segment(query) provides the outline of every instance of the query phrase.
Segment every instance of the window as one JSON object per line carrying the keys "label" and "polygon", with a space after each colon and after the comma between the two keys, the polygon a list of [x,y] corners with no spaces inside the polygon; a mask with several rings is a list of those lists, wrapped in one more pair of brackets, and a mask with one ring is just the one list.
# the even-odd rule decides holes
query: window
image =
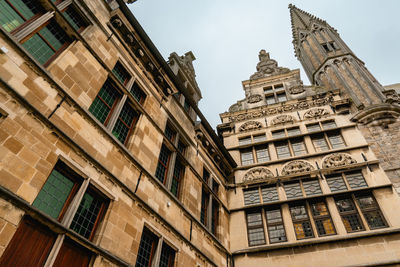
{"label": "window", "polygon": [[353,232],[360,231],[364,230],[364,227],[362,223],[359,215],[355,205],[351,197],[344,197],[340,198],[335,198],[336,205],[338,209],[347,232]]}
{"label": "window", "polygon": [[287,241],[285,230],[282,217],[281,210],[278,206],[277,208],[269,208],[265,210],[269,240],[271,244],[276,243],[283,242]]}
{"label": "window", "polygon": [[352,172],[339,173],[328,175],[326,175],[326,179],[329,187],[332,193],[333,192],[344,191],[348,189],[355,189],[368,187],[368,186],[361,171],[350,171]]}
{"label": "window", "polygon": [[[64,162],[58,161],[32,204],[37,209],[56,220],[65,227],[69,228],[88,240],[93,240],[95,232],[104,216],[109,201],[94,187],[90,184],[90,178],[85,180],[71,169]],[[50,261],[55,259],[55,262],[67,263],[74,260],[75,265],[84,266],[89,263],[92,253],[88,251],[72,240],[68,238],[64,238],[63,242],[56,243],[57,235],[48,228],[26,215],[22,220],[12,240],[4,252],[0,262],[0,266],[38,266],[45,265],[46,261]],[[51,259],[47,258],[51,250],[57,251],[58,255],[54,255]],[[71,203],[78,203],[76,207]]]}
{"label": "window", "polygon": [[[155,175],[158,180],[166,186],[175,197],[179,198],[181,184],[184,177],[185,171],[184,156],[186,148],[185,143],[180,139],[183,139],[181,135],[168,123],[167,124],[164,133],[165,136],[172,144],[163,143],[160,151]],[[170,171],[170,166],[173,166],[173,170]]]}
{"label": "window", "polygon": [[123,85],[127,85],[127,84],[131,78],[132,77],[122,64],[119,62],[117,62],[112,70],[112,72],[115,76]]}
{"label": "window", "polygon": [[299,127],[293,127],[291,128],[278,130],[271,133],[273,138],[282,138],[287,136],[291,137],[292,136],[300,135],[301,133]]}
{"label": "window", "polygon": [[239,139],[239,145],[244,145],[249,144],[253,141],[251,141],[251,136],[247,136],[249,137],[246,137]]}
{"label": "window", "polygon": [[336,234],[335,228],[334,228],[329,211],[324,201],[320,200],[315,200],[311,202],[310,203],[311,213],[319,236],[333,235]]}
{"label": "window", "polygon": [[207,193],[203,187],[202,192],[201,209],[200,220],[206,227],[207,225],[208,212],[209,204],[208,206],[210,195],[208,192]]}
{"label": "window", "polygon": [[218,237],[218,233],[217,229],[219,224],[219,215],[220,205],[216,197],[218,197],[219,184],[215,179],[211,177],[210,172],[203,167],[203,179],[204,183],[202,187],[201,206],[200,215],[200,219],[201,223],[217,237]]}
{"label": "window", "polygon": [[206,170],[208,169],[203,168],[203,176],[202,176],[204,181],[208,184],[209,179],[210,177],[210,173]]}
{"label": "window", "polygon": [[[146,267],[153,266],[154,262],[159,261],[159,267],[170,267],[174,266],[175,258],[176,251],[164,241],[163,237],[159,237],[144,226],[138,252],[136,263],[135,267]],[[155,258],[160,257],[157,259]]]}
{"label": "window", "polygon": [[300,127],[296,127],[292,128],[286,129],[288,137],[289,136],[293,136],[302,134],[301,133],[301,132],[299,128]]}
{"label": "window", "polygon": [[281,103],[287,101],[287,98],[286,93],[284,89],[283,84],[276,84],[278,85],[269,86],[264,88],[264,92],[267,104],[270,105],[270,104]]}
{"label": "window", "polygon": [[134,82],[130,90],[130,92],[134,98],[138,103],[143,104],[145,100],[146,96],[146,95],[137,82]]}
{"label": "window", "polygon": [[264,145],[266,146],[257,146],[255,147],[257,162],[260,163],[269,161],[270,159],[268,148],[268,146]]}
{"label": "window", "polygon": [[284,186],[285,191],[287,199],[292,199],[301,197],[306,196],[320,195],[322,192],[319,182],[317,179],[310,179],[306,177],[306,178],[300,180],[295,182],[285,183]]}
{"label": "window", "polygon": [[296,138],[294,139],[290,139],[286,141],[280,141],[275,143],[276,152],[278,157],[278,159],[287,158],[293,156],[298,156],[307,154],[307,152],[305,144],[303,138]]}
{"label": "window", "polygon": [[340,50],[340,47],[333,41],[332,41],[325,43],[321,44],[325,51],[326,52],[328,53],[334,51]]}
{"label": "window", "polygon": [[375,229],[387,227],[387,224],[381,212],[377,203],[373,196],[369,193],[366,194],[356,195],[357,202],[366,221],[370,229]]}
{"label": "window", "polygon": [[[0,25],[8,32],[25,48],[27,52],[41,64],[47,66],[66,48],[71,41],[62,28],[58,25],[54,19],[54,13],[46,10],[39,4],[35,1],[29,0],[18,0],[8,1],[0,1]],[[88,25],[78,13],[73,5],[71,3],[61,11],[66,19],[76,30],[80,31]]]}
{"label": "window", "polygon": [[253,152],[252,149],[247,149],[245,150],[241,150],[241,161],[243,166],[253,164],[254,162],[253,156]]}
{"label": "window", "polygon": [[311,224],[305,203],[302,204],[298,203],[300,204],[295,204],[290,206],[290,211],[294,228],[295,230],[296,237],[297,239],[301,239],[310,238],[314,236]]}
{"label": "window", "polygon": [[[139,113],[133,108],[131,102],[118,90],[116,86],[110,78],[108,78],[102,87],[89,108],[89,111],[123,144],[126,144],[131,133],[139,117]],[[122,73],[121,66],[117,68],[118,62],[116,66],[113,70],[113,72],[117,70]],[[117,74],[121,77],[126,77],[122,74]],[[125,78],[121,78],[121,80]]]}
{"label": "window", "polygon": [[264,134],[261,135],[253,136],[253,142],[260,142],[268,140],[266,139],[266,135]]}
{"label": "window", "polygon": [[321,152],[326,151],[330,149],[335,149],[344,148],[345,144],[342,136],[339,131],[332,131],[328,132],[311,135],[311,139],[315,148],[316,152]]}
{"label": "window", "polygon": [[213,198],[212,205],[212,209],[211,226],[211,232],[215,235],[217,235],[217,231],[219,216],[219,203],[214,199]]}
{"label": "window", "polygon": [[313,132],[320,131],[321,129],[320,125],[318,124],[320,123],[315,123],[317,124],[310,124],[306,125],[307,131],[309,132]]}
{"label": "window", "polygon": [[281,130],[280,130],[272,132],[272,136],[273,138],[277,138],[286,137],[285,130],[283,129]]}
{"label": "window", "polygon": [[250,136],[239,138],[239,145],[244,145],[251,144],[253,142],[255,143],[265,141],[267,140],[265,134],[260,134],[262,135]]}
{"label": "window", "polygon": [[268,203],[272,202],[277,201],[279,200],[278,193],[276,186],[269,186],[265,187],[254,187],[249,189],[243,190],[244,199],[244,203],[246,206],[249,205],[259,204],[261,203],[260,194],[260,189],[261,191],[261,195],[263,202],[264,203]]}
{"label": "window", "polygon": [[265,240],[264,229],[262,220],[262,216],[261,212],[253,212],[247,214],[247,224],[248,238],[249,246],[253,246],[265,244]]}

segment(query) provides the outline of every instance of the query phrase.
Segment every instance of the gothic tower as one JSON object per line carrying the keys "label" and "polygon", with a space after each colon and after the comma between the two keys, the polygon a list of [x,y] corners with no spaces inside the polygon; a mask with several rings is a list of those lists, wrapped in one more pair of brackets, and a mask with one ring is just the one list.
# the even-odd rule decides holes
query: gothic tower
{"label": "gothic tower", "polygon": [[334,28],[324,21],[300,9],[293,5],[289,5],[295,54],[301,63],[311,83],[331,89],[339,89],[341,93],[350,99],[351,107],[352,121],[358,124],[364,136],[371,145],[376,155],[380,158],[382,165],[396,187],[400,187],[399,171],[400,167],[400,160],[394,156],[400,148],[398,131],[400,124],[397,119],[400,115],[399,96],[394,90],[386,90],[366,68],[363,61],[358,58],[342,39]]}

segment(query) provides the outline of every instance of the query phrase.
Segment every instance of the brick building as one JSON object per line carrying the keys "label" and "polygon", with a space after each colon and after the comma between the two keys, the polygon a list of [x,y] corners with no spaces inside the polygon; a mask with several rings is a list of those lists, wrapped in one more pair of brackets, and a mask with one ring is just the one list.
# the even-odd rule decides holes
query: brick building
{"label": "brick building", "polygon": [[256,73],[243,83],[246,98],[233,105],[228,112],[222,114],[217,136],[197,106],[201,96],[192,63],[195,58],[191,51],[181,56],[173,52],[166,62],[122,0],[0,0],[0,266],[227,266],[298,265],[306,261],[313,265],[395,264],[399,262],[400,240],[399,198],[392,185],[398,183],[398,161],[391,151],[396,151],[397,139],[398,96],[395,89],[384,90],[328,24],[292,6],[291,12],[296,55],[302,63],[313,85],[303,87],[298,71],[282,68],[262,50]]}

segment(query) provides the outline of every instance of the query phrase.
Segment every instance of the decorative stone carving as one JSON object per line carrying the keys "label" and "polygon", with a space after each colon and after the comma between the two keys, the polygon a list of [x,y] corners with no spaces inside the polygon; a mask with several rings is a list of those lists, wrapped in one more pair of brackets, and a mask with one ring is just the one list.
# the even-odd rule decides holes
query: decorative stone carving
{"label": "decorative stone carving", "polygon": [[393,89],[392,89],[383,92],[386,97],[385,103],[395,104],[400,104],[400,97],[398,93]]}
{"label": "decorative stone carving", "polygon": [[258,94],[254,94],[256,95],[252,95],[248,97],[247,102],[251,104],[254,103],[260,102],[262,100],[262,96]]}
{"label": "decorative stone carving", "polygon": [[314,170],[314,168],[309,162],[302,160],[296,160],[288,163],[284,166],[281,172],[282,175],[288,175],[300,173],[309,172]]}
{"label": "decorative stone carving", "polygon": [[229,112],[233,112],[240,111],[241,109],[241,105],[238,103],[231,105],[229,109]]}
{"label": "decorative stone carving", "polygon": [[280,115],[276,117],[272,120],[272,125],[284,124],[289,123],[293,123],[295,120],[293,116],[289,115]]}
{"label": "decorative stone carving", "polygon": [[324,158],[322,165],[323,168],[327,168],[338,167],[352,164],[357,163],[355,159],[352,158],[349,154],[343,153],[333,153],[335,154],[328,155],[328,156]]}
{"label": "decorative stone carving", "polygon": [[269,52],[268,54],[265,50],[261,50],[259,54],[259,60],[260,60],[256,67],[257,71],[252,76],[251,74],[250,80],[252,80],[270,76],[280,74],[287,73],[290,71],[288,68],[278,67],[277,61],[270,59]]}
{"label": "decorative stone carving", "polygon": [[239,131],[245,131],[254,130],[262,127],[262,124],[260,122],[254,121],[250,121],[245,123],[240,126]]}
{"label": "decorative stone carving", "polygon": [[302,83],[302,81],[298,81],[300,82],[295,82],[297,83],[291,86],[287,89],[290,94],[294,95],[299,94],[305,92],[305,89]]}
{"label": "decorative stone carving", "polygon": [[311,119],[320,118],[324,116],[329,115],[329,113],[326,109],[320,108],[316,108],[314,109],[308,110],[308,111],[304,113],[303,118],[306,119]]}
{"label": "decorative stone carving", "polygon": [[255,168],[250,170],[244,175],[243,182],[259,180],[263,179],[272,178],[275,176],[273,174],[269,169],[265,168]]}
{"label": "decorative stone carving", "polygon": [[[313,107],[323,106],[329,104],[334,100],[332,94],[326,94],[308,101],[302,100],[292,104],[287,104],[282,106],[276,107],[266,107],[261,110],[251,111],[253,112],[248,112],[228,117],[231,122],[237,122],[242,121],[248,119],[253,119],[258,118],[269,115],[277,114],[289,111],[302,110],[307,109]],[[230,112],[234,112],[231,109]],[[235,103],[231,108],[235,105]]]}

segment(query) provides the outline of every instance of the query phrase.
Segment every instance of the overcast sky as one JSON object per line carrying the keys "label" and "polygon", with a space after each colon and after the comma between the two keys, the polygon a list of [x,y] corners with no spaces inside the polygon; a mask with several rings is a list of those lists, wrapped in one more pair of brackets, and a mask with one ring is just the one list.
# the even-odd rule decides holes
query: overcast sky
{"label": "overcast sky", "polygon": [[139,0],[129,7],[142,26],[166,60],[171,52],[176,52],[181,55],[188,51],[192,51],[197,59],[194,63],[196,78],[203,95],[199,105],[202,112],[214,128],[220,123],[219,114],[227,111],[230,106],[244,97],[241,81],[246,80],[255,72],[259,50],[265,49],[273,59],[277,60],[279,65],[293,69],[300,68],[304,84],[310,84],[294,54],[288,4],[290,3],[326,21],[339,32],[342,38],[359,58],[364,61],[371,73],[384,85],[400,82],[400,0],[300,0],[187,0]]}

